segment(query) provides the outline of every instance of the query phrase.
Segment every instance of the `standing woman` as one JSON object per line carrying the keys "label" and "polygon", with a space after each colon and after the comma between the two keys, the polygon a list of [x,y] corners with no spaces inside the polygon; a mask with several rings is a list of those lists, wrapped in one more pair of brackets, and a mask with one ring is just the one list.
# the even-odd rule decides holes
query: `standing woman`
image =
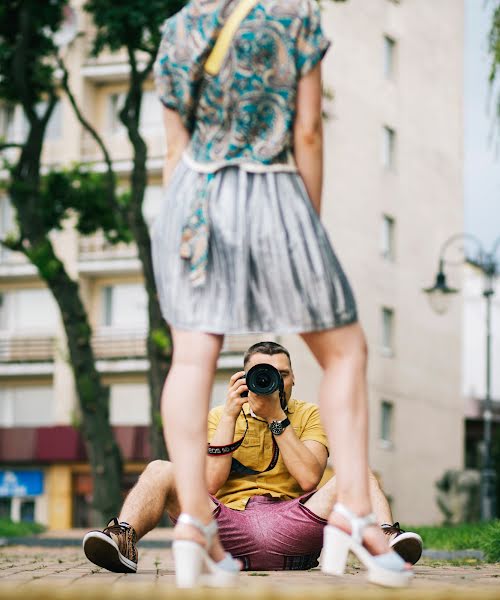
{"label": "standing woman", "polygon": [[152,241],[157,286],[164,317],[171,327],[174,346],[172,365],[164,387],[162,403],[163,422],[182,512],[175,529],[174,553],[178,586],[196,585],[204,569],[222,579],[234,577],[239,565],[222,549],[207,498],[205,470],[209,400],[224,335],[255,332],[300,333],[324,371],[319,397],[322,417],[336,461],[338,499],[325,530],[323,571],[342,575],[349,550],[357,554],[368,569],[370,580],[383,585],[403,586],[410,576],[406,565],[389,547],[371,512],[368,489],[366,347],[352,291],[319,220],[323,161],[320,62],[329,47],[321,29],[319,9],[316,0],[193,0],[165,23],[156,68],[157,84],[164,111],[168,150],[164,170],[165,197],[161,213],[155,224]]}

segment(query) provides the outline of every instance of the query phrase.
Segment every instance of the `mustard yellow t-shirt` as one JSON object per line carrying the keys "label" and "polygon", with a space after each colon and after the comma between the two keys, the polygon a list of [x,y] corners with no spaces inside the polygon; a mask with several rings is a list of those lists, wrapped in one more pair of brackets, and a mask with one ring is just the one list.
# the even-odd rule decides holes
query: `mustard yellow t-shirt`
{"label": "mustard yellow t-shirt", "polygon": [[[304,493],[297,482],[288,471],[280,453],[276,467],[265,473],[242,475],[231,474],[222,488],[217,492],[216,497],[227,506],[233,509],[244,510],[249,498],[255,495],[269,494],[274,497],[286,500],[299,497]],[[248,421],[248,431],[242,445],[231,455],[243,465],[257,471],[264,471],[269,465],[272,459],[273,451],[272,435],[266,422],[251,416],[249,403],[242,406]],[[291,399],[288,404],[287,416],[300,441],[313,440],[319,442],[328,448],[326,436],[321,424],[318,407],[311,403]],[[210,411],[208,421],[208,440],[211,441],[221,417],[224,406],[218,406]],[[236,423],[234,441],[241,439],[245,430],[245,417],[240,413]]]}

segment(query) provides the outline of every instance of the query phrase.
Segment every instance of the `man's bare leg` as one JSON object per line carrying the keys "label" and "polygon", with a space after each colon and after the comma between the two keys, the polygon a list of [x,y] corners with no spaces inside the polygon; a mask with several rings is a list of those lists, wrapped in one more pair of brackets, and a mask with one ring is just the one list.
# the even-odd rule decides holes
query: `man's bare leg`
{"label": "man's bare leg", "polygon": [[[157,526],[165,511],[174,518],[180,514],[180,508],[178,504],[172,462],[156,460],[147,465],[136,484],[126,498],[119,516],[119,521],[127,523],[133,527],[137,535],[137,539],[141,539],[146,534]],[[215,505],[210,498],[206,498],[212,512],[215,508]]]}
{"label": "man's bare leg", "polygon": [[[337,494],[336,476],[334,476],[304,504],[306,507],[319,517],[327,520],[331,512],[331,508],[335,501]],[[378,522],[381,524],[393,522],[391,510],[388,502],[377,480],[371,472],[369,478],[369,490],[371,503]]]}

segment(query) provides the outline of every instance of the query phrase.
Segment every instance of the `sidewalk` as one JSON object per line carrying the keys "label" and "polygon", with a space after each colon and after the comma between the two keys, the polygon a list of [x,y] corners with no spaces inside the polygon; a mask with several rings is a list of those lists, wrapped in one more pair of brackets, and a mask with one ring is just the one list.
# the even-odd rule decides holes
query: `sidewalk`
{"label": "sidewalk", "polygon": [[236,590],[175,590],[174,585],[173,563],[170,548],[142,548],[139,544],[139,569],[136,575],[110,573],[96,567],[87,561],[81,550],[75,547],[44,548],[12,546],[0,548],[0,599],[5,600],[27,598],[38,598],[46,600],[91,598],[96,600],[120,598],[120,600],[193,598],[199,600],[206,598],[225,600],[276,600],[280,598],[320,600],[348,599],[365,600],[399,599],[466,600],[474,599],[495,600],[500,599],[500,565],[480,564],[457,566],[425,560],[415,567],[415,578],[408,590],[385,590],[366,583],[364,572],[352,563],[344,577],[336,578],[323,575],[320,570],[279,572],[242,572],[240,584]]}

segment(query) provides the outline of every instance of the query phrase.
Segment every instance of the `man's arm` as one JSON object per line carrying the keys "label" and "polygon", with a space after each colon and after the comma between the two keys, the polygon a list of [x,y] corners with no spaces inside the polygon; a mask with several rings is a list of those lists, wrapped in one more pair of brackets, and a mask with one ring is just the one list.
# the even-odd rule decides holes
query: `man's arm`
{"label": "man's arm", "polygon": [[[300,440],[291,425],[286,427],[282,434],[275,437],[283,460],[289,472],[305,492],[314,490],[322,478],[327,463],[328,451],[325,445],[313,439]],[[280,404],[279,394],[275,392],[272,396],[264,398],[251,396],[250,401],[254,411],[260,417],[270,423],[274,420],[283,421],[287,416]],[[306,427],[303,433],[303,437],[315,437],[314,433],[319,429],[321,433],[320,437],[325,437],[320,422],[319,412],[317,407],[308,420]]]}
{"label": "man's arm", "polygon": [[[292,426],[288,425],[280,436],[274,436],[279,448],[283,460],[287,468],[290,473],[305,492],[311,491],[316,488],[322,477],[326,467],[328,456],[327,448],[321,443],[314,440],[309,440],[301,441]],[[268,423],[274,420],[282,420],[286,418],[285,412],[280,408],[280,415],[265,417]]]}
{"label": "man's arm", "polygon": [[[237,419],[240,413],[241,408],[248,398],[241,398],[242,392],[247,391],[247,387],[240,379],[244,376],[244,372],[238,372],[231,377],[225,406],[220,419],[211,438],[210,445],[219,446],[231,444],[234,439],[235,428]],[[207,485],[209,493],[214,494],[222,487],[227,480],[230,474],[232,459],[232,454],[225,455],[208,455],[206,475],[207,479]]]}

